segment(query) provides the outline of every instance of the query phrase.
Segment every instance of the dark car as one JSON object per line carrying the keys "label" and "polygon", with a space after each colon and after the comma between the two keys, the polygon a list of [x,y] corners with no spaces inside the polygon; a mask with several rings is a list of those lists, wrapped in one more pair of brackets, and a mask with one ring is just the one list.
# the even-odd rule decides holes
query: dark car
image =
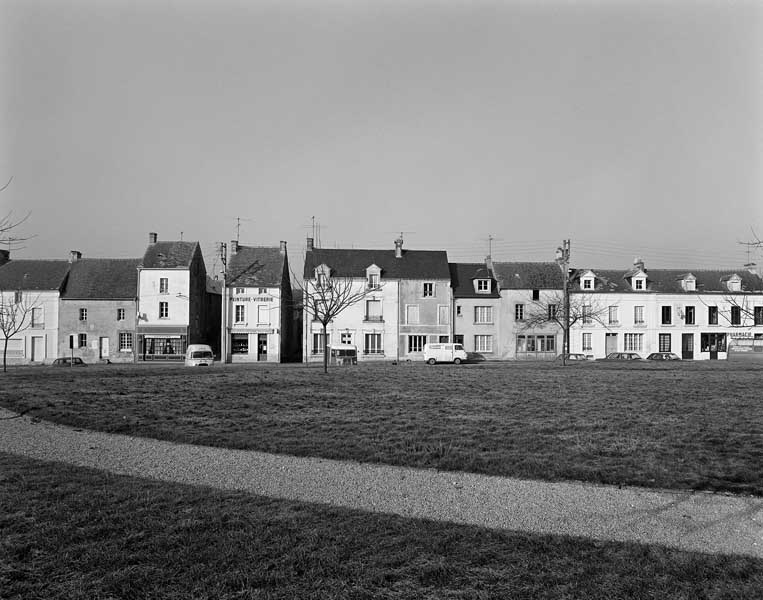
{"label": "dark car", "polygon": [[655,360],[659,361],[664,360],[682,360],[679,356],[674,353],[670,352],[655,352],[657,353],[652,353],[647,356],[647,360]]}
{"label": "dark car", "polygon": [[61,357],[63,358],[58,358],[53,361],[52,365],[55,366],[78,367],[86,366],[88,365],[79,357]]}
{"label": "dark car", "polygon": [[614,352],[609,354],[604,358],[598,360],[607,361],[618,361],[637,360],[641,360],[641,356],[634,352]]}

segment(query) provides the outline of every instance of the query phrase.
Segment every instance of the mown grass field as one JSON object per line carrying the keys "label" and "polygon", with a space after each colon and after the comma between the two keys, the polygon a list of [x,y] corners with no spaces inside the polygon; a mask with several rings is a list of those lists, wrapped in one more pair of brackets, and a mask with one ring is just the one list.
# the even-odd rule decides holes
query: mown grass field
{"label": "mown grass field", "polygon": [[608,599],[750,599],[759,597],[763,584],[763,561],[745,557],[708,555],[640,545],[493,531],[473,527],[380,515],[106,474],[95,471],[0,454],[0,598],[11,600],[117,600],[370,599]]}
{"label": "mown grass field", "polygon": [[59,423],[111,432],[223,447],[550,480],[574,480],[664,488],[691,488],[763,495],[763,403],[760,398],[763,371],[758,366],[724,362],[644,363],[638,364],[593,363],[565,367],[548,363],[488,363],[477,365],[372,364],[334,368],[324,375],[319,365],[217,365],[210,369],[191,369],[173,365],[114,365],[82,368],[18,367],[0,377],[0,405]]}

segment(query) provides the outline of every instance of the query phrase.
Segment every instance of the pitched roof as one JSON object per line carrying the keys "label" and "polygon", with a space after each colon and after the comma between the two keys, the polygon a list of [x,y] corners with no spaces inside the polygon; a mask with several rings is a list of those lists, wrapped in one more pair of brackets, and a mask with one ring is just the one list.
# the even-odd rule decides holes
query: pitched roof
{"label": "pitched roof", "polygon": [[24,259],[22,260],[11,260],[0,267],[0,290],[8,291],[13,290],[34,290],[39,291],[60,290],[64,284],[71,265],[68,260]]}
{"label": "pitched roof", "polygon": [[493,262],[493,269],[501,289],[562,289],[564,284],[563,276],[558,264],[554,262]]}
{"label": "pitched roof", "polygon": [[148,246],[141,263],[142,268],[157,268],[161,269],[182,268],[189,268],[199,246],[199,242],[171,241],[158,241]]}
{"label": "pitched roof", "polygon": [[496,298],[500,297],[499,291],[497,285],[492,285],[490,293],[477,293],[474,288],[473,279],[488,279],[494,281],[493,276],[483,263],[449,263],[451,278],[451,286],[453,290],[454,297],[459,298]]}
{"label": "pitched roof", "polygon": [[281,254],[280,247],[251,247],[238,245],[238,251],[228,260],[227,286],[252,287],[279,287],[282,282],[284,265],[287,254]]}
{"label": "pitched roof", "polygon": [[450,273],[446,251],[410,250],[402,250],[402,258],[395,258],[395,250],[351,249],[330,249],[316,248],[306,253],[304,269],[304,278],[309,279],[314,276],[314,269],[321,264],[327,264],[332,270],[332,276],[343,277],[365,277],[367,268],[374,264],[381,268],[381,278],[402,279],[450,279]]}
{"label": "pitched roof", "polygon": [[80,259],[72,263],[68,280],[61,298],[70,299],[133,299],[137,296],[138,265],[141,259],[107,259],[94,258],[92,259]]}
{"label": "pitched roof", "polygon": [[[728,293],[725,282],[736,273],[741,279],[741,292],[763,292],[763,279],[745,268],[736,270],[698,270],[676,269],[646,269],[647,283],[647,291],[662,293],[686,293],[690,294],[715,292]],[[580,290],[578,278],[581,274],[590,270],[596,275],[596,279],[594,292],[645,293],[639,290],[633,290],[629,280],[632,270],[625,271],[606,269],[580,269],[573,276],[573,290]],[[694,291],[685,291],[680,282],[690,274],[696,278]]]}

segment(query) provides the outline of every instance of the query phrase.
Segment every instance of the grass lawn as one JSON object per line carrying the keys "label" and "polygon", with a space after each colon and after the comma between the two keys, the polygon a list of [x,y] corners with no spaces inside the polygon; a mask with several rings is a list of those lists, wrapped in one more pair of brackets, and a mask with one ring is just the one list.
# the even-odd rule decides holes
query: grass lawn
{"label": "grass lawn", "polygon": [[353,511],[132,478],[0,454],[0,599],[90,600],[107,599],[217,600],[259,598],[385,598],[534,599],[539,598],[636,599],[755,598],[763,587],[763,561],[744,557],[715,556],[633,544],[596,542],[557,536],[534,536]]}
{"label": "grass lawn", "polygon": [[656,365],[646,361],[640,364],[593,363],[565,367],[547,363],[489,363],[467,366],[408,364],[373,364],[334,368],[326,376],[318,365],[217,365],[210,369],[191,369],[173,365],[114,365],[83,368],[17,367],[0,377],[0,405],[45,419],[85,428],[206,445],[550,480],[575,480],[654,487],[709,489],[763,495],[763,405],[760,366],[724,362],[682,362]]}

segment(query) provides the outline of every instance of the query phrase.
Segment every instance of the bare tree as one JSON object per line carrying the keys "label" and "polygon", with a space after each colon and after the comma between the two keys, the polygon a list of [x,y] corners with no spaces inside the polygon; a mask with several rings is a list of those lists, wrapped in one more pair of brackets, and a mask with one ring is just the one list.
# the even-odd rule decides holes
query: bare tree
{"label": "bare tree", "polygon": [[[522,330],[527,331],[549,326],[556,326],[563,332],[565,341],[570,339],[570,332],[576,324],[588,324],[597,323],[608,327],[609,307],[600,304],[593,295],[587,294],[572,293],[566,296],[564,290],[555,290],[541,295],[540,299],[532,301],[528,306],[525,312]],[[562,347],[562,361],[565,366],[569,348]],[[564,310],[568,307],[568,313]]]}
{"label": "bare tree", "polygon": [[347,277],[336,277],[320,276],[316,279],[302,280],[295,277],[294,280],[301,295],[301,304],[306,315],[311,319],[321,323],[324,353],[324,374],[328,369],[328,361],[327,326],[339,315],[347,309],[366,298],[371,291],[378,291],[382,286],[371,288],[364,281]]}
{"label": "bare tree", "polygon": [[7,372],[7,357],[8,345],[11,338],[34,325],[34,311],[39,305],[39,297],[33,297],[20,291],[12,292],[0,292],[0,332],[4,336],[3,345],[3,372]]}
{"label": "bare tree", "polygon": [[[11,232],[25,222],[29,217],[31,213],[28,213],[24,216],[20,218],[15,218],[12,211],[0,218],[0,244],[6,245],[9,250],[22,248],[20,244],[30,239],[30,237],[20,237],[11,235]],[[13,178],[11,177],[0,189],[0,193],[8,188]]]}

